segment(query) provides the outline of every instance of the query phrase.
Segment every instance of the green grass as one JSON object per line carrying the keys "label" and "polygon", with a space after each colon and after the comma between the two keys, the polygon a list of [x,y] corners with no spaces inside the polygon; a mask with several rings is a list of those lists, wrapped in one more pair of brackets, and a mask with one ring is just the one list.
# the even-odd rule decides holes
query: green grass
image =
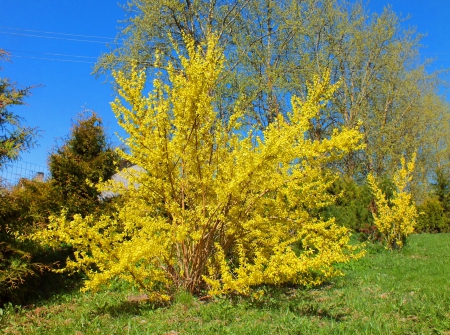
{"label": "green grass", "polygon": [[218,299],[206,302],[197,299],[186,293],[179,293],[171,306],[157,308],[144,303],[128,302],[126,297],[133,293],[121,286],[93,294],[72,293],[60,295],[39,305],[22,308],[7,306],[0,311],[0,331],[4,334],[170,334],[367,334],[450,334],[450,234],[437,234],[433,235],[414,235],[409,238],[409,243],[402,252],[390,252],[379,246],[369,246],[367,256],[361,260],[347,264],[342,267],[347,276],[337,278],[320,288],[310,289],[265,287],[266,295],[260,300],[239,297]]}

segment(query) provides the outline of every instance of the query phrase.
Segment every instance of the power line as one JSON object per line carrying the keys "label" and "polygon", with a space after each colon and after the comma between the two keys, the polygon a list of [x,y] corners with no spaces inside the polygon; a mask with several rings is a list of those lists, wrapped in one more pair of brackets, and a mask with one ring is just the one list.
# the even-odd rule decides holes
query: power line
{"label": "power line", "polygon": [[22,31],[40,33],[57,35],[72,36],[81,37],[92,38],[96,38],[113,40],[115,39],[111,37],[95,36],[91,35],[73,34],[69,33],[53,32],[44,31],[27,29],[10,27],[5,27],[0,26],[0,29],[6,29]]}
{"label": "power line", "polygon": [[7,49],[9,50],[5,50],[10,53],[11,52],[32,53],[30,54],[42,54],[46,55],[59,56],[69,57],[82,58],[96,59],[99,57],[88,56],[74,55],[62,54],[56,53],[40,52],[36,52],[19,50]]}
{"label": "power line", "polygon": [[48,36],[43,36],[30,34],[18,33],[10,32],[6,32],[0,31],[1,34],[6,34],[24,36],[29,37],[44,38],[49,39],[64,40],[68,41],[85,42],[92,43],[105,44],[108,42],[102,41],[86,40],[80,39],[64,38],[60,37]]}
{"label": "power line", "polygon": [[45,58],[41,57],[27,56],[13,55],[10,57],[21,58],[34,59],[41,60],[58,61],[65,62],[80,63],[95,64],[95,62],[84,61],[80,60],[59,59],[53,58]]}

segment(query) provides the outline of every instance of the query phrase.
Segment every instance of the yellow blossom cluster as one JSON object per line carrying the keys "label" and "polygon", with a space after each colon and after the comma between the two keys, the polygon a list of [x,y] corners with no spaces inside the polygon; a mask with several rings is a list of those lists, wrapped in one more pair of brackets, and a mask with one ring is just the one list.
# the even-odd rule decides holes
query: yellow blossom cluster
{"label": "yellow blossom cluster", "polygon": [[388,249],[400,249],[403,247],[407,237],[414,232],[414,228],[418,217],[418,213],[410,192],[408,190],[409,183],[411,182],[416,156],[415,153],[408,164],[403,157],[401,161],[402,167],[394,174],[393,181],[395,188],[392,199],[388,200],[382,190],[379,188],[373,175],[368,175],[368,182],[375,196],[376,210],[374,214],[374,222],[378,229],[383,235]]}
{"label": "yellow blossom cluster", "polygon": [[180,55],[181,69],[170,65],[163,70],[169,77],[169,83],[163,83],[162,75],[153,80],[153,92],[143,96],[146,80],[145,72],[134,68],[129,74],[114,72],[120,95],[111,105],[119,123],[129,135],[123,140],[128,150],[120,152],[121,156],[141,168],[122,171],[130,187],[114,181],[104,182],[99,188],[121,195],[122,204],[114,217],[53,218],[47,231],[39,233],[40,239],[71,244],[76,249],[75,258],[66,265],[69,270],[81,269],[87,274],[86,289],[94,289],[116,277],[122,278],[135,284],[153,300],[169,299],[175,290],[182,288],[191,292],[209,290],[210,294],[238,293],[247,294],[256,285],[290,283],[304,285],[316,285],[341,272],[333,266],[361,255],[349,242],[349,230],[335,224],[334,220],[323,221],[312,214],[314,210],[330,204],[335,198],[326,191],[337,177],[328,167],[330,163],[361,147],[361,136],[357,129],[335,130],[330,138],[315,141],[305,136],[313,118],[317,116],[323,103],[334,94],[338,84],[331,85],[329,71],[308,85],[308,99],[292,98],[292,111],[286,115],[279,115],[266,129],[256,131],[243,126],[247,110],[237,102],[229,118],[221,118],[217,109],[215,90],[224,64],[224,56],[213,34],[204,45],[196,46],[191,38],[185,37],[186,56]]}

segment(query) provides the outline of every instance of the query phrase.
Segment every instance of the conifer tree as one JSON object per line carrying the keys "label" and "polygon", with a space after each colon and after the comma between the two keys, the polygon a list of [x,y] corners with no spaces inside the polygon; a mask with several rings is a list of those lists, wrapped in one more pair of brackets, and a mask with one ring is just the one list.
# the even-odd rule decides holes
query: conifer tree
{"label": "conifer tree", "polygon": [[52,185],[58,195],[60,196],[59,203],[68,210],[70,215],[77,213],[86,214],[92,212],[100,203],[99,197],[100,193],[94,185],[100,181],[109,179],[116,171],[115,161],[117,157],[115,153],[108,144],[101,118],[94,112],[85,111],[76,118],[71,130],[69,137],[62,145],[56,148],[49,158],[49,165]]}
{"label": "conifer tree", "polygon": [[[25,104],[24,99],[30,95],[30,91],[32,87],[19,88],[16,84],[11,82],[9,78],[4,78],[0,77],[0,169],[5,163],[16,160],[19,157],[20,153],[29,150],[35,143],[34,141],[37,134],[37,129],[22,125],[23,120],[20,116],[14,113],[10,109],[12,106]],[[8,60],[9,54],[0,48],[0,60]]]}

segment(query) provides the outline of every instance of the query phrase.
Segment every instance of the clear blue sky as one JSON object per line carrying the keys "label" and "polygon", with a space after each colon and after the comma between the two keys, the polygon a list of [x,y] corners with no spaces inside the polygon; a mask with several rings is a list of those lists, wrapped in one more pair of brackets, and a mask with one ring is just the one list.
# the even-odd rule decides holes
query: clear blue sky
{"label": "clear blue sky", "polygon": [[[7,77],[21,85],[26,86],[42,84],[43,86],[33,90],[32,96],[27,99],[28,106],[13,107],[12,111],[25,118],[27,125],[42,129],[42,137],[38,139],[39,146],[22,155],[23,161],[46,166],[47,155],[55,143],[55,139],[66,137],[70,129],[72,118],[84,107],[94,110],[102,117],[113,142],[118,143],[113,132],[120,131],[109,105],[113,98],[110,85],[104,82],[105,78],[96,78],[90,74],[94,63],[101,52],[108,50],[105,43],[111,41],[121,25],[118,21],[125,18],[125,13],[115,1],[82,0],[75,1],[63,0],[53,1],[9,0],[2,3],[0,14],[0,47],[12,53],[11,63],[2,62],[0,76]],[[394,11],[402,17],[411,16],[409,20],[403,23],[403,27],[415,26],[418,32],[428,34],[423,40],[423,57],[432,57],[436,59],[432,68],[450,68],[450,0],[371,0],[368,7],[373,11],[381,12],[384,6],[391,4]]]}

